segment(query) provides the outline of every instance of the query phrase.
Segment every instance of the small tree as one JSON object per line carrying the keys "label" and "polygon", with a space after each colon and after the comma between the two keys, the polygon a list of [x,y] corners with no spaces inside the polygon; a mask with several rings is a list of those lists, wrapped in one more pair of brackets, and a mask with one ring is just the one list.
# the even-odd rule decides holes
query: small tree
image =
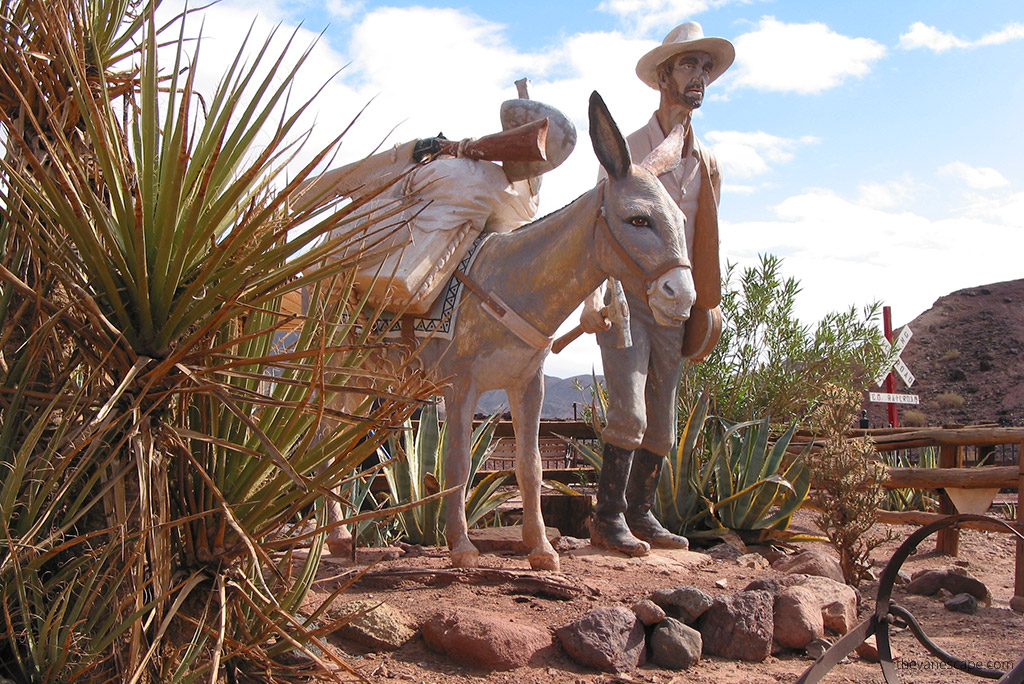
{"label": "small tree", "polygon": [[807,455],[813,475],[813,488],[808,498],[817,510],[815,521],[840,556],[840,563],[846,583],[855,586],[868,577],[869,557],[872,550],[890,539],[891,535],[868,537],[876,521],[875,510],[885,502],[886,496],[881,484],[885,476],[885,465],[876,459],[872,439],[865,437],[848,440],[845,435],[857,416],[861,400],[860,394],[828,383],[823,389],[821,401],[811,416],[811,423],[825,440],[821,449]]}
{"label": "small tree", "polygon": [[780,257],[762,254],[759,266],[744,269],[737,282],[735,264],[726,270],[722,304],[723,328],[721,341],[706,361],[686,366],[681,382],[679,420],[685,421],[701,392],[707,391],[711,399],[710,413],[730,422],[742,422],[770,414],[775,424],[783,425],[801,421],[821,397],[821,390],[827,383],[858,390],[868,386],[886,359],[889,349],[879,329],[879,304],[872,304],[859,312],[853,307],[843,313],[829,313],[814,327],[802,323],[795,317],[794,306],[800,287],[798,280],[782,277]]}

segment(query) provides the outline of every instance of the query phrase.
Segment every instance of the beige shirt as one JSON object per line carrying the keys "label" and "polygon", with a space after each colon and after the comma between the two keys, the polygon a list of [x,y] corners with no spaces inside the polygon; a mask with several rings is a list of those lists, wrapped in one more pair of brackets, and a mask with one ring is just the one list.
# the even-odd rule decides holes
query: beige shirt
{"label": "beige shirt", "polygon": [[[693,254],[695,228],[699,194],[701,183],[700,164],[696,149],[697,143],[691,129],[687,136],[687,144],[683,151],[684,162],[659,177],[669,194],[682,211],[686,219],[685,226],[685,237],[688,256]],[[628,136],[627,141],[633,161],[639,163],[666,138],[655,115],[653,115],[647,125]]]}

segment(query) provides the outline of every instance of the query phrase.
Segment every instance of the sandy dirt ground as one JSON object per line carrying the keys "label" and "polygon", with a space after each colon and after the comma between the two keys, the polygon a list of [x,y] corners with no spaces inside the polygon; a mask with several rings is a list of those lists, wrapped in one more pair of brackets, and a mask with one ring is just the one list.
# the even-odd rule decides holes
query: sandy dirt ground
{"label": "sandy dirt ground", "polygon": [[[426,554],[379,561],[368,575],[345,590],[335,601],[370,598],[385,601],[420,621],[444,606],[468,606],[514,617],[516,621],[555,629],[602,605],[630,605],[659,589],[692,585],[713,596],[741,591],[751,580],[781,575],[773,569],[744,567],[717,554],[685,554],[661,551],[639,559],[590,551],[589,547],[561,555],[561,573],[532,573],[524,557],[505,554],[483,554],[480,565],[498,571],[469,581],[454,581],[443,572],[448,568],[446,549],[428,549]],[[486,672],[460,666],[429,650],[419,635],[393,653],[369,653],[353,644],[331,639],[353,667],[370,681],[434,682],[452,684],[467,682],[705,682],[719,684],[755,684],[795,681],[812,662],[803,652],[781,652],[760,663],[737,662],[706,655],[688,671],[672,671],[648,664],[622,676],[603,673],[576,665],[558,646],[529,666],[506,672]],[[982,531],[962,530],[958,557],[935,553],[935,536],[925,540],[902,568],[909,574],[928,568],[960,567],[987,584],[993,599],[973,616],[944,610],[944,598],[912,596],[897,586],[893,598],[917,618],[929,636],[939,645],[960,658],[1006,670],[1024,656],[1024,616],[1008,608],[1013,595],[1015,542],[1009,535]],[[931,656],[909,631],[896,632],[893,642],[901,658],[896,662],[902,681],[910,683],[980,682],[986,680],[952,669]],[[307,604],[312,610],[361,568],[341,559],[327,558]],[[826,682],[884,683],[880,667],[853,655],[824,678]],[[509,577],[547,577],[574,589],[571,598],[561,598]],[[914,530],[909,527],[894,527],[898,539],[876,549],[872,557],[879,575],[898,545]],[[867,617],[874,609],[877,583],[861,584],[860,616]],[[815,533],[810,513],[799,511],[793,528]]]}

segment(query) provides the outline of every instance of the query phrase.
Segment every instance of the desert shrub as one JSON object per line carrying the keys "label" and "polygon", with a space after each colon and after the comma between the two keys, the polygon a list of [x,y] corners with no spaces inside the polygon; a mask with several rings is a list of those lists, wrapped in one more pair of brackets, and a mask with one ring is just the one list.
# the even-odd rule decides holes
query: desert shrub
{"label": "desert shrub", "polygon": [[960,350],[954,349],[950,349],[945,352],[940,356],[939,361],[944,363],[956,360],[960,358],[961,354]]}
{"label": "desert shrub", "polygon": [[888,535],[880,538],[868,536],[876,522],[875,510],[885,502],[887,496],[880,484],[885,476],[885,465],[876,459],[872,442],[868,437],[846,439],[845,434],[857,414],[861,401],[861,394],[833,385],[823,387],[822,398],[811,417],[811,422],[823,440],[823,447],[807,456],[813,475],[813,489],[808,498],[816,508],[815,521],[840,557],[840,563],[846,583],[856,586],[869,576],[869,555],[872,550],[889,539]]}
{"label": "desert shrub", "polygon": [[859,312],[853,307],[842,313],[829,313],[814,327],[801,323],[794,314],[795,300],[801,289],[797,280],[781,276],[781,258],[762,254],[759,266],[746,268],[738,275],[734,265],[729,266],[724,277],[722,311],[724,320],[721,341],[706,361],[686,365],[681,382],[679,420],[682,425],[702,391],[710,396],[710,413],[730,422],[740,422],[767,415],[782,426],[802,420],[821,397],[821,388],[829,384],[860,391],[870,385],[888,357],[889,347],[879,328],[879,304],[872,304]]}
{"label": "desert shrub", "polygon": [[954,392],[944,392],[937,395],[936,400],[939,406],[944,409],[954,409],[962,407],[965,401],[963,396]]}
{"label": "desert shrub", "polygon": [[908,427],[926,427],[928,424],[928,419],[926,414],[919,410],[911,409],[903,412],[901,418],[902,425]]}

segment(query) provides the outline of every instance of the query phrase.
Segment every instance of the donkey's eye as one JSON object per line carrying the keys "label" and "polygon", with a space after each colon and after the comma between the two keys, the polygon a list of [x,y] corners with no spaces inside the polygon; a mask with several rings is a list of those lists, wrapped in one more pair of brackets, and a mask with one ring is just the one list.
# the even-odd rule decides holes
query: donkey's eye
{"label": "donkey's eye", "polygon": [[641,228],[650,227],[651,224],[649,218],[642,216],[636,216],[629,219],[629,222],[632,226]]}

